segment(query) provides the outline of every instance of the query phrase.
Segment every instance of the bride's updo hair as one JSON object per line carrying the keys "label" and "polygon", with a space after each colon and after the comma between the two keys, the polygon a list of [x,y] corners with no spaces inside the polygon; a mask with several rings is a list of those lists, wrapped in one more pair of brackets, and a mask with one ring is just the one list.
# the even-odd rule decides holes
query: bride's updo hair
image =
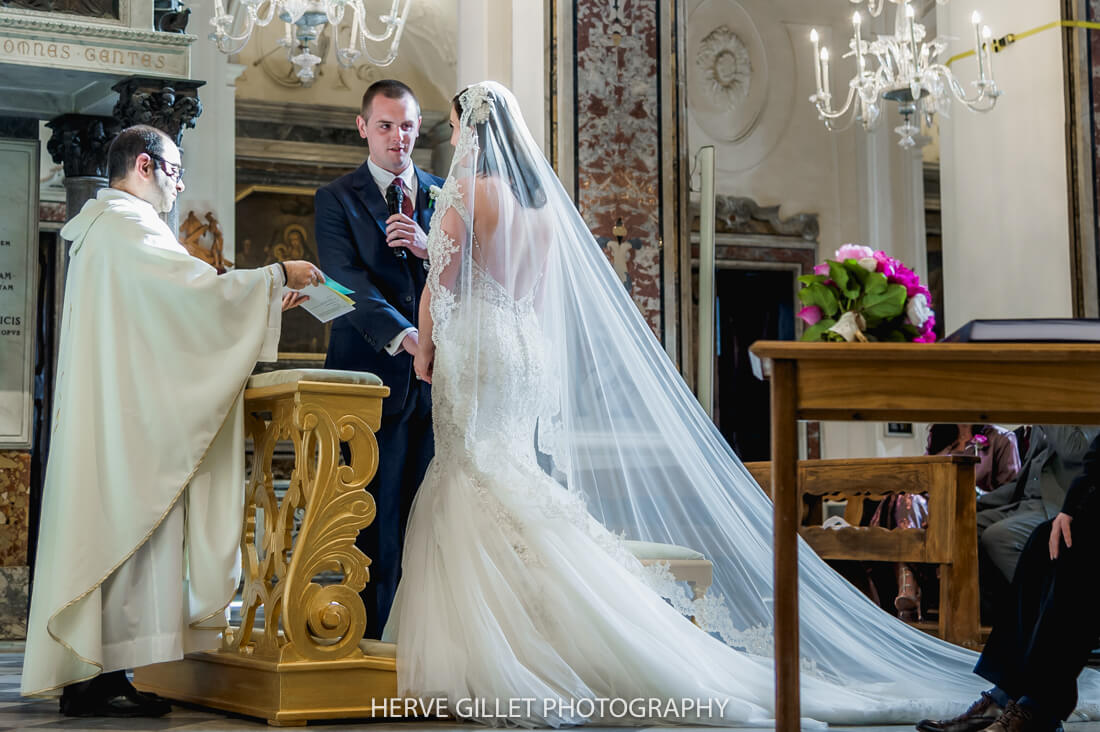
{"label": "bride's updo hair", "polygon": [[[491,108],[488,120],[475,124],[479,148],[477,175],[497,177],[506,181],[515,199],[525,208],[539,209],[547,203],[547,197],[535,171],[535,162],[526,145],[522,144],[522,132],[516,129],[515,121],[507,111],[503,102],[490,92],[488,98]],[[460,99],[468,87],[454,96],[451,103],[460,121],[464,112]],[[495,144],[488,144],[487,136],[491,127]]]}

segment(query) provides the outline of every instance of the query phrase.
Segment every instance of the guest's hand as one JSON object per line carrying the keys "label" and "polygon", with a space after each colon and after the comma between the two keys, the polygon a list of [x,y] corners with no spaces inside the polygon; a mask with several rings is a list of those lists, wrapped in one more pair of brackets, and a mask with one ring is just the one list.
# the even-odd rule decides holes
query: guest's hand
{"label": "guest's hand", "polygon": [[1065,547],[1069,549],[1072,545],[1071,531],[1070,527],[1073,519],[1069,514],[1059,512],[1052,523],[1049,544],[1049,548],[1051,560],[1056,560],[1059,555],[1061,543],[1064,539]]}
{"label": "guest's hand", "polygon": [[282,298],[282,311],[284,312],[294,308],[310,299],[309,296],[301,294],[302,293],[292,291],[285,293]]}
{"label": "guest's hand", "polygon": [[426,234],[415,221],[401,213],[390,215],[386,222],[387,245],[392,248],[405,247],[415,256],[421,259],[428,259]]}
{"label": "guest's hand", "polygon": [[307,286],[325,283],[325,276],[314,264],[303,260],[292,260],[283,262],[287,275],[287,287],[292,290],[299,290]]}
{"label": "guest's hand", "polygon": [[434,357],[435,351],[434,344],[428,342],[418,349],[414,359],[414,370],[417,378],[426,383],[431,384],[434,365]]}

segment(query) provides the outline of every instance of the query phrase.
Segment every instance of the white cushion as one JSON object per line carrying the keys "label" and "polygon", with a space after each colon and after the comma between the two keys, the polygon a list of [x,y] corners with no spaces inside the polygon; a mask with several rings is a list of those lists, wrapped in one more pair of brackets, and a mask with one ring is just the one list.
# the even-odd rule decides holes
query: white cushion
{"label": "white cushion", "polygon": [[362,652],[369,656],[388,658],[396,658],[396,646],[395,644],[378,640],[364,638],[359,642],[359,647]]}
{"label": "white cushion", "polygon": [[627,549],[639,560],[702,560],[706,558],[702,553],[686,547],[675,545],[651,542],[633,541],[628,540],[624,542]]}
{"label": "white cushion", "polygon": [[304,381],[350,384],[377,385],[382,385],[382,380],[372,373],[367,372],[321,369],[284,369],[253,375],[248,379],[247,388],[260,388]]}

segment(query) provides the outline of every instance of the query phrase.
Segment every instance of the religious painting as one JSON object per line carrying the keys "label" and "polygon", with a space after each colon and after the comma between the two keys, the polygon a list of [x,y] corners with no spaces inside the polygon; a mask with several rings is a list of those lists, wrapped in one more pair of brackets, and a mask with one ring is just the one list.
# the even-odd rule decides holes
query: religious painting
{"label": "religious painting", "polygon": [[[317,246],[314,236],[314,192],[312,188],[253,185],[240,190],[237,194],[235,263],[238,268],[254,268],[280,261],[302,259],[318,264]],[[319,322],[301,307],[284,314],[279,350],[281,360],[322,360],[327,349],[330,326]]]}

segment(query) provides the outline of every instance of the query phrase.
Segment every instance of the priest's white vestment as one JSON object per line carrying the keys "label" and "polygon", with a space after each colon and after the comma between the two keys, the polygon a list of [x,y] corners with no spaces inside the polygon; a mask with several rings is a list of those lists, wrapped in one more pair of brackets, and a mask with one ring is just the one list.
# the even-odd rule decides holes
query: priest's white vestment
{"label": "priest's white vestment", "polygon": [[50,448],[45,480],[22,685],[22,694],[56,694],[64,686],[107,671],[181,658],[184,651],[216,645],[215,631],[225,626],[225,610],[238,585],[244,485],[243,388],[257,360],[275,360],[281,324],[282,275],[277,266],[218,275],[212,267],[187,253],[148,202],[110,187],[99,192],[60,232],[72,242],[63,309]]}

